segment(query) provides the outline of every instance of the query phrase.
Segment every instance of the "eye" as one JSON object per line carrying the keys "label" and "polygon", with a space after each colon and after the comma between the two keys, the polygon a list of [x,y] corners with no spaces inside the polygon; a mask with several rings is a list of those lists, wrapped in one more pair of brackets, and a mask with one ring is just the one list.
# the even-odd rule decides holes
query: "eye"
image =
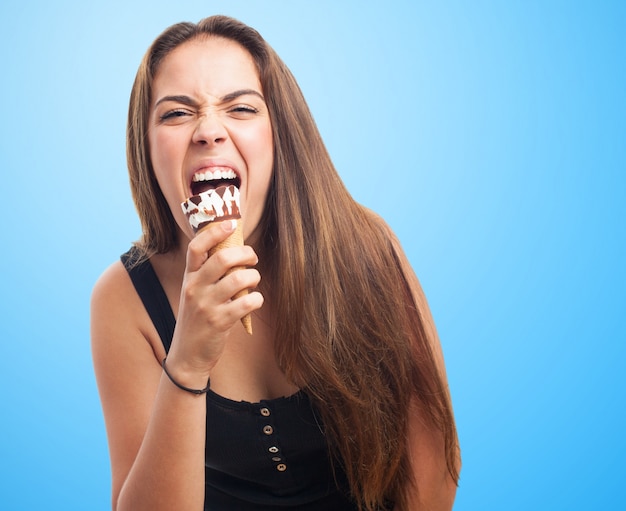
{"label": "eye", "polygon": [[244,118],[252,116],[258,113],[259,111],[258,109],[250,105],[244,104],[239,104],[231,107],[228,111],[230,114],[238,118]]}
{"label": "eye", "polygon": [[175,110],[170,110],[162,114],[159,118],[160,121],[163,122],[170,120],[175,120],[190,115],[189,111],[182,109],[173,109]]}

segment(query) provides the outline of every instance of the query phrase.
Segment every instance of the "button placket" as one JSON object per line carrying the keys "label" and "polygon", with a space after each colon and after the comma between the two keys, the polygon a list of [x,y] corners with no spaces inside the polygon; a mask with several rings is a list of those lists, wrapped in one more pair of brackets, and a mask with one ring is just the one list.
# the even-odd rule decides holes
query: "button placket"
{"label": "button placket", "polygon": [[278,447],[277,440],[275,437],[275,428],[273,424],[272,412],[268,406],[261,406],[259,409],[259,413],[262,418],[267,420],[263,421],[264,424],[262,430],[265,437],[272,442],[267,449],[271,460],[274,465],[276,470],[281,473],[287,471],[287,466],[280,454],[280,448]]}

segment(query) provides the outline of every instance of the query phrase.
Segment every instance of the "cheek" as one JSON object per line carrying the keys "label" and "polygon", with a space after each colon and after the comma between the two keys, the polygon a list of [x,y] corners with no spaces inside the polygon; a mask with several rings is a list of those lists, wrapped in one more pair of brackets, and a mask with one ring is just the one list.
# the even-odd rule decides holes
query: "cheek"
{"label": "cheek", "polygon": [[254,195],[264,197],[267,193],[273,170],[273,150],[271,134],[269,136],[256,138],[253,148],[253,154],[251,154],[251,165],[249,168],[249,179],[253,186],[251,191]]}
{"label": "cheek", "polygon": [[149,138],[150,148],[150,155],[153,167],[157,173],[164,171],[163,167],[167,167],[172,158],[173,146],[169,137],[163,136],[153,132]]}
{"label": "cheek", "polygon": [[149,137],[150,149],[150,156],[153,169],[162,191],[167,198],[169,193],[173,192],[172,188],[176,188],[180,182],[180,177],[177,171],[180,167],[180,157],[178,147],[172,137],[160,135],[158,132],[153,134]]}
{"label": "cheek", "polygon": [[271,129],[270,128],[263,130],[258,130],[250,140],[250,158],[255,171],[261,174],[261,176],[252,176],[253,179],[258,178],[264,179],[268,173],[270,175],[273,165],[273,139]]}
{"label": "cheek", "polygon": [[177,165],[178,158],[176,152],[177,144],[174,143],[171,137],[159,135],[158,131],[149,134],[150,151],[149,152],[154,174],[161,190],[178,225],[184,230],[188,225],[180,207],[180,202],[185,199],[181,197],[182,193],[180,183],[181,179],[179,173],[175,170],[180,164]]}
{"label": "cheek", "polygon": [[269,156],[271,159],[273,152],[273,137],[270,122],[265,122],[234,129],[230,132],[232,139],[242,155],[247,160],[248,164],[254,165],[258,161],[266,160]]}

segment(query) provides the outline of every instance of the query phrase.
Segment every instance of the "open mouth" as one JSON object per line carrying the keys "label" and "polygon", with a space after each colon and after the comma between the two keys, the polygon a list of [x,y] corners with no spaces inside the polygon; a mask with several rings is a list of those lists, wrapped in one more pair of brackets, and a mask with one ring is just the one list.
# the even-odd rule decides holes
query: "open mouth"
{"label": "open mouth", "polygon": [[211,189],[214,189],[220,186],[234,185],[240,187],[241,181],[237,174],[232,169],[224,167],[213,167],[213,168],[198,172],[193,175],[191,185],[191,191],[193,195],[197,195]]}

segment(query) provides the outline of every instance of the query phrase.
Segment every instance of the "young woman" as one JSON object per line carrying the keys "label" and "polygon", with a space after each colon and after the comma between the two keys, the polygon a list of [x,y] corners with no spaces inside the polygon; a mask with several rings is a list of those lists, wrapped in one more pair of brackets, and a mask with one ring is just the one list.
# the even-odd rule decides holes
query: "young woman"
{"label": "young woman", "polygon": [[[113,509],[120,510],[422,510],[451,510],[459,471],[459,448],[440,346],[424,295],[397,241],[383,221],[351,199],[335,171],[298,86],[285,65],[255,30],[233,19],[217,16],[194,23],[172,25],[152,44],[140,66],[130,99],[127,148],[131,187],[143,229],[143,238],[98,280],[92,296],[92,350],[110,446]],[[234,229],[229,220],[194,236],[180,205],[188,196],[223,183],[239,186],[246,246],[223,249],[209,258],[208,252]],[[239,321],[251,313],[254,335],[247,335]],[[244,288],[251,292],[233,300]]]}

